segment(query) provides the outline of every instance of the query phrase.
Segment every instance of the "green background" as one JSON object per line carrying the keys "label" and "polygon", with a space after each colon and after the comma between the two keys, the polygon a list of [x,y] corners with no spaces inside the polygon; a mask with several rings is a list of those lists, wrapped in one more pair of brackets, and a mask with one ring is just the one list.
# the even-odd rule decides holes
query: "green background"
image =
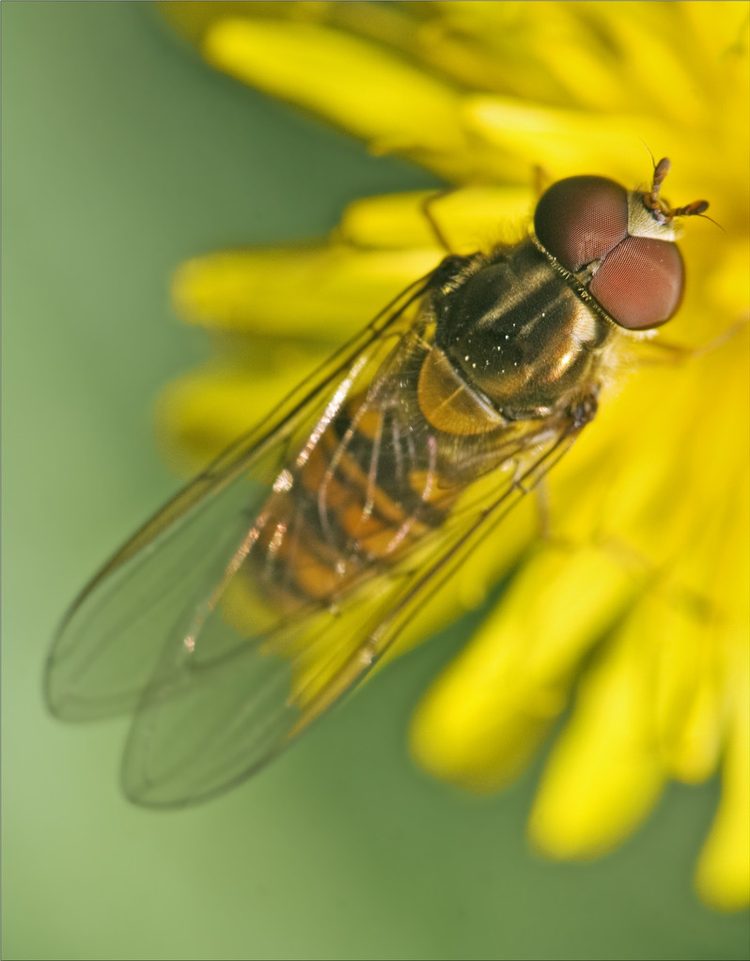
{"label": "green background", "polygon": [[344,203],[359,195],[431,184],[430,177],[401,162],[369,158],[362,147],[209,70],[163,27],[150,3],[22,3],[4,2],[3,15],[3,641],[3,958],[747,958],[747,916],[720,917],[698,903],[691,889],[691,870],[717,804],[718,786],[671,787],[646,826],[615,855],[590,865],[554,865],[528,853],[523,828],[540,764],[504,794],[479,801],[430,780],[411,764],[404,743],[409,716],[422,691],[473,626],[466,620],[391,667],[253,782],[203,807],[166,815],[138,810],[117,794],[117,766],[125,722],[75,728],[56,723],[45,714],[39,689],[45,652],[56,622],[77,590],[117,543],[177,486],[158,459],[151,411],[161,386],[207,354],[203,336],[173,320],[166,297],[169,274],[187,256],[231,244],[285,240],[321,234],[333,226]]}

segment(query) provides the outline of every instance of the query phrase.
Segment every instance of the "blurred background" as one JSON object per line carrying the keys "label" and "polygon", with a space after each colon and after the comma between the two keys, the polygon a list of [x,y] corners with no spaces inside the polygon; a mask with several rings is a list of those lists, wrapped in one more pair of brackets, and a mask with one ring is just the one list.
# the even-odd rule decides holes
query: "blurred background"
{"label": "blurred background", "polygon": [[153,405],[164,384],[209,354],[204,337],[174,320],[168,302],[169,275],[186,257],[234,244],[286,241],[323,234],[334,226],[343,206],[354,197],[435,184],[428,174],[397,160],[369,158],[363,147],[212,71],[167,30],[150,3],[3,3],[3,652],[3,957],[8,958],[748,958],[747,915],[720,916],[699,903],[692,889],[693,865],[718,800],[717,783],[687,788],[672,784],[651,819],[618,853],[590,865],[551,864],[529,853],[523,832],[541,758],[516,785],[494,798],[473,799],[432,780],[414,767],[406,751],[406,724],[420,694],[482,616],[481,610],[387,669],[257,779],[204,807],[168,814],[137,810],[118,794],[117,775],[125,721],[81,729],[56,723],[46,715],[41,696],[42,667],[52,633],[67,604],[110,551],[179,486],[159,459],[153,428]]}

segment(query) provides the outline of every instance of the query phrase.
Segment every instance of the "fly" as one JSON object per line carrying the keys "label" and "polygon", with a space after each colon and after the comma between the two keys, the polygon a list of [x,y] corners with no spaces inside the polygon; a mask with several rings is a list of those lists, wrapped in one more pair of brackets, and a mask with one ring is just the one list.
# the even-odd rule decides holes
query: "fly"
{"label": "fly", "polygon": [[152,807],[194,803],[238,784],[272,758],[368,671],[442,582],[564,454],[596,413],[602,386],[611,378],[624,342],[665,323],[678,309],[684,290],[684,266],[676,243],[679,218],[705,212],[705,200],[673,209],[659,195],[670,162],[659,162],[649,189],[630,191],[603,176],[578,176],[554,183],[538,201],[532,233],[520,243],[466,256],[451,255],[401,295],[278,408],[268,421],[241,438],[140,529],[97,574],[68,612],[51,650],[46,671],[46,698],[53,713],[66,720],[88,720],[126,712],[134,715],[123,763],[123,789],[132,800]]}

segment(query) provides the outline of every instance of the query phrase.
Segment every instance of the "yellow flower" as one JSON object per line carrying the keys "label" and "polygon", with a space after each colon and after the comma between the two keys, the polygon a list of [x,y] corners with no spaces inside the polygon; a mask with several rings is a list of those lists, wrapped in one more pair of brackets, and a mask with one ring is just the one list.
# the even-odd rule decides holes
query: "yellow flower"
{"label": "yellow flower", "polygon": [[[549,482],[552,538],[538,543],[531,497],[413,627],[411,642],[482,599],[500,576],[513,570],[511,585],[475,637],[424,698],[411,727],[412,752],[426,769],[471,791],[492,792],[517,776],[570,706],[571,714],[552,749],[529,820],[531,843],[553,858],[586,859],[614,848],[648,815],[669,778],[696,784],[721,771],[722,801],[697,865],[696,886],[704,900],[722,910],[738,909],[750,900],[750,785],[747,328],[679,363],[643,364],[629,374]],[[747,316],[748,214],[748,3],[342,3],[163,3],[166,17],[195,43],[210,64],[365,140],[372,151],[404,155],[462,188],[434,204],[435,215],[455,251],[464,252],[522,236],[532,207],[535,167],[555,177],[597,172],[632,186],[647,179],[642,142],[674,162],[667,192],[682,204],[705,196],[718,223],[692,222],[682,246],[689,270],[687,299],[667,338],[700,348]],[[185,263],[174,280],[174,302],[185,320],[204,326],[233,348],[168,390],[159,411],[168,443],[194,466],[211,457],[294,384],[333,344],[342,340],[443,255],[421,210],[423,193],[360,200],[349,207],[332,237],[312,245],[223,251]]]}

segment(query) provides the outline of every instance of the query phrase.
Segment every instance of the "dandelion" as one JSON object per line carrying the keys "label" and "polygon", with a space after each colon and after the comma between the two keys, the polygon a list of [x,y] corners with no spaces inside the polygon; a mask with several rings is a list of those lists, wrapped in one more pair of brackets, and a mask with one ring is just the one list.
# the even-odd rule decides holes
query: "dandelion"
{"label": "dandelion", "polygon": [[[682,245],[689,272],[687,299],[667,337],[696,349],[681,362],[641,363],[607,399],[599,416],[549,479],[549,536],[540,541],[531,497],[455,578],[409,633],[411,643],[483,599],[500,576],[513,574],[501,600],[463,652],[434,683],[416,712],[411,731],[412,753],[427,770],[470,791],[493,792],[517,777],[570,708],[546,765],[528,824],[533,845],[555,859],[588,859],[615,848],[645,819],[670,779],[697,784],[721,772],[721,802],[696,868],[696,887],[706,902],[723,911],[741,908],[750,900],[750,771],[747,327],[748,201],[748,6],[744,3],[312,3],[162,4],[164,13],[213,66],[362,139],[373,152],[403,155],[460,188],[434,205],[436,217],[453,250],[461,253],[521,237],[534,203],[534,170],[540,166],[554,178],[597,172],[634,187],[644,167],[642,142],[674,162],[668,191],[680,204],[705,195],[721,228],[694,222]],[[423,193],[363,199],[349,206],[333,236],[317,244],[223,251],[184,263],[174,281],[174,301],[182,317],[211,331],[225,347],[207,367],[169,387],[159,412],[167,446],[195,467],[213,456],[338,343],[444,255],[422,211]],[[720,344],[716,336],[738,324],[740,330]]]}

